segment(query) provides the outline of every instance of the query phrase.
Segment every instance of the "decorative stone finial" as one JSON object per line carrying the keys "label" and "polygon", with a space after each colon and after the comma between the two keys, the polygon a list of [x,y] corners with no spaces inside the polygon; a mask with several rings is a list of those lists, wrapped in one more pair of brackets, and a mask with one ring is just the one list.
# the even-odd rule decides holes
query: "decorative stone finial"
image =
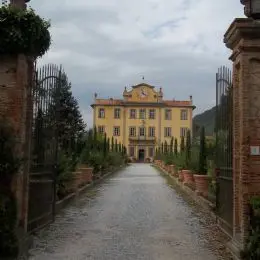
{"label": "decorative stone finial", "polygon": [[97,99],[98,94],[96,92],[94,95],[95,99]]}
{"label": "decorative stone finial", "polygon": [[258,0],[240,0],[241,4],[245,6],[244,9],[244,13],[247,17],[255,19],[260,19],[260,1]]}

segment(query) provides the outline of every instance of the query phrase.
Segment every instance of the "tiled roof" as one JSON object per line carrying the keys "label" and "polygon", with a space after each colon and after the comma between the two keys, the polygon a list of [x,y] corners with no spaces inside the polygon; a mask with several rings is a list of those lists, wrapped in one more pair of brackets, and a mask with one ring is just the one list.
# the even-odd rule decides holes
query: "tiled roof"
{"label": "tiled roof", "polygon": [[[96,99],[96,103],[92,105],[108,105],[117,106],[124,105],[125,103],[125,101],[121,99]],[[168,100],[163,100],[163,102],[161,102],[167,106],[171,106],[175,107],[175,106],[179,107],[186,106],[193,106],[192,101],[186,101]],[[132,102],[126,102],[130,104]],[[136,103],[135,101],[134,103]],[[144,103],[146,103],[145,101]]]}
{"label": "tiled roof", "polygon": [[124,101],[119,99],[96,99],[95,105],[122,105]]}
{"label": "tiled roof", "polygon": [[165,100],[162,102],[168,106],[190,106],[194,105],[192,103],[192,101],[186,101],[170,100]]}

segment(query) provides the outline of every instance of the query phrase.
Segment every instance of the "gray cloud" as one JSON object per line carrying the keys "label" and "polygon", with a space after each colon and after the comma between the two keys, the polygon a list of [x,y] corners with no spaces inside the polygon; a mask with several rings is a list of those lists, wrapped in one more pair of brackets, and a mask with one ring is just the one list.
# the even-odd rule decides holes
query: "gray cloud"
{"label": "gray cloud", "polygon": [[191,0],[131,0],[112,0],[108,1],[98,0],[76,0],[72,1],[52,0],[38,1],[32,0],[32,7],[44,17],[52,20],[52,27],[51,31],[53,40],[52,48],[39,63],[39,65],[50,62],[62,64],[72,82],[74,95],[79,98],[80,106],[89,125],[91,125],[92,119],[90,106],[95,91],[102,97],[115,97],[120,98],[125,86],[129,86],[139,83],[143,75],[148,83],[163,88],[166,99],[188,99],[191,94],[197,107],[196,114],[214,105],[215,93],[215,72],[220,65],[231,65],[228,60],[229,52],[223,44],[223,35],[229,25],[235,17],[242,16],[243,10],[238,0],[225,1]]}

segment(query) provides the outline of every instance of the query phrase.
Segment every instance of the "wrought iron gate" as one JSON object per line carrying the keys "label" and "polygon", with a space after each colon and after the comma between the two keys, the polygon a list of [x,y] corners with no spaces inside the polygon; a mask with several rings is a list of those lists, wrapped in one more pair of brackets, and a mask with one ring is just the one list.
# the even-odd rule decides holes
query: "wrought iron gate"
{"label": "wrought iron gate", "polygon": [[31,154],[30,171],[29,188],[28,223],[28,231],[31,232],[36,230],[53,221],[54,219],[56,196],[56,170],[58,146],[58,135],[56,126],[56,122],[59,114],[59,92],[62,74],[61,68],[54,65],[47,65],[38,70],[34,69],[34,77],[32,89],[33,109],[31,135]]}
{"label": "wrought iron gate", "polygon": [[232,125],[233,112],[232,83],[232,74],[231,70],[225,67],[220,67],[216,75],[216,157],[217,179],[217,183],[216,206],[218,218],[221,225],[228,233],[232,233],[233,219],[233,171],[232,156],[233,158],[232,137],[233,132]]}

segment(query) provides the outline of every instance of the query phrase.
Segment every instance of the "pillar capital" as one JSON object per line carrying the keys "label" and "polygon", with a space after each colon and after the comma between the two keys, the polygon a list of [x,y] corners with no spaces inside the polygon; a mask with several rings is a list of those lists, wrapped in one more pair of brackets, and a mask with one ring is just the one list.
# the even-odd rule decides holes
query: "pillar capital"
{"label": "pillar capital", "polygon": [[246,51],[259,52],[260,50],[260,21],[249,18],[236,18],[232,23],[226,32],[224,36],[224,43],[226,44],[227,48],[232,49],[233,53],[230,58],[233,62],[236,58],[236,56],[244,50]]}

